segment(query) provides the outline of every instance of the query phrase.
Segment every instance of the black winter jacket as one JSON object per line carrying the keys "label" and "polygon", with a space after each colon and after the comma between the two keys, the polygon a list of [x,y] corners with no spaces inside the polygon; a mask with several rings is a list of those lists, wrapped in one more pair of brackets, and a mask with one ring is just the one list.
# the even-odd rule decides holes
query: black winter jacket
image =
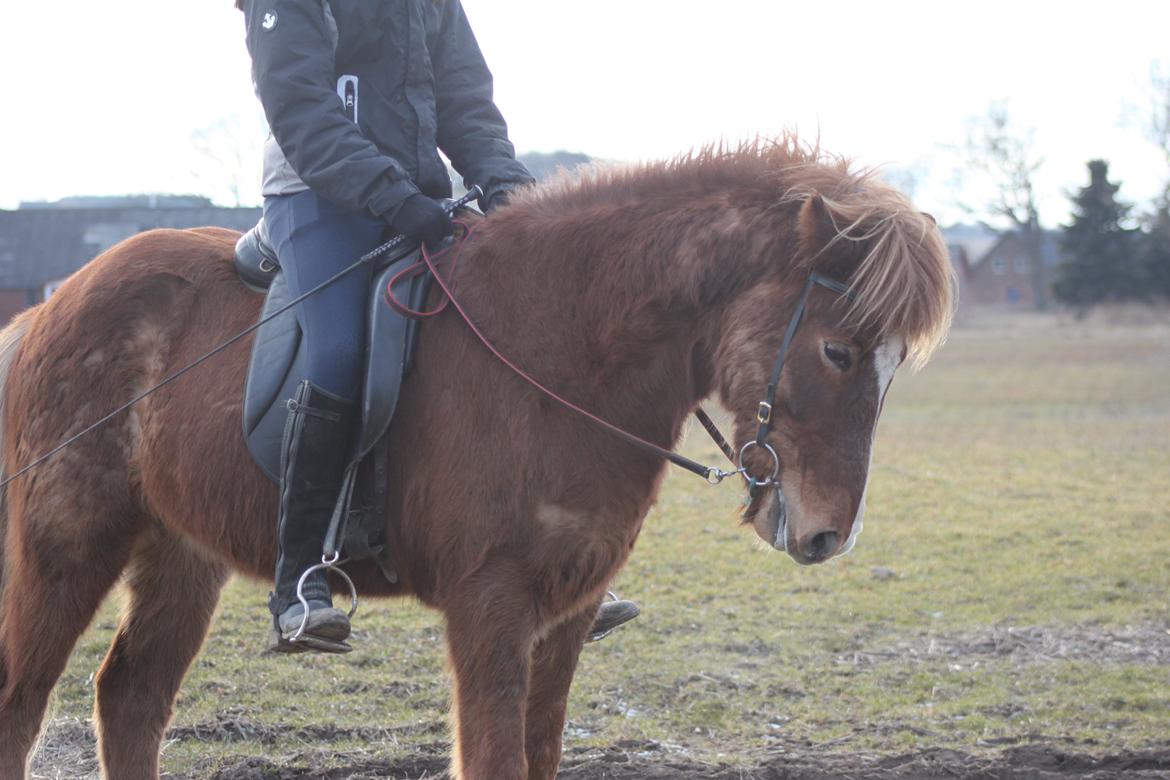
{"label": "black winter jacket", "polygon": [[469,186],[479,184],[489,199],[495,192],[534,180],[517,159],[503,119],[492,99],[492,79],[459,0],[244,0],[247,38],[257,92],[280,151],[306,186],[344,208],[391,220],[404,199],[419,191],[434,198],[451,196],[451,180],[436,148],[444,152]]}

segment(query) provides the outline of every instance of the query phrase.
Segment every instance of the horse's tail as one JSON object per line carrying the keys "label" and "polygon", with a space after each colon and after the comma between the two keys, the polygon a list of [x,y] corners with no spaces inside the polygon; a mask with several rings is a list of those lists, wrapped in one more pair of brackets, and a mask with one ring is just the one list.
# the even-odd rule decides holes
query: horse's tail
{"label": "horse's tail", "polygon": [[[20,314],[6,327],[0,331],[0,482],[7,477],[7,469],[4,454],[4,414],[5,390],[13,361],[18,352],[21,341],[29,327],[32,313],[32,309]],[[0,489],[0,607],[3,603],[8,517],[6,499],[6,489]],[[3,657],[0,657],[0,688],[3,687],[5,676]]]}

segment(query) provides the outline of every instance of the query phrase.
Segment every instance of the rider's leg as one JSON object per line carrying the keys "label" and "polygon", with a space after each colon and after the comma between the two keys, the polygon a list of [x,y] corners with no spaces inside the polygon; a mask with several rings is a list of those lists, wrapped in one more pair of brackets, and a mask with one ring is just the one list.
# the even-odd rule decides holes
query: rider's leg
{"label": "rider's leg", "polygon": [[[363,267],[306,300],[296,309],[307,351],[306,377],[291,402],[282,450],[279,532],[280,548],[270,609],[274,617],[272,649],[288,653],[308,649],[336,652],[348,651],[349,622],[344,612],[333,608],[326,572],[321,568],[308,576],[301,591],[309,603],[308,619],[296,594],[297,581],[310,566],[320,562],[324,537],[339,494],[344,468],[349,457],[364,349],[366,299],[370,282],[370,268]],[[292,296],[300,296],[347,266],[379,243],[385,226],[377,220],[339,209],[310,191],[266,199],[264,217]],[[288,639],[305,624],[302,640],[293,645]]]}

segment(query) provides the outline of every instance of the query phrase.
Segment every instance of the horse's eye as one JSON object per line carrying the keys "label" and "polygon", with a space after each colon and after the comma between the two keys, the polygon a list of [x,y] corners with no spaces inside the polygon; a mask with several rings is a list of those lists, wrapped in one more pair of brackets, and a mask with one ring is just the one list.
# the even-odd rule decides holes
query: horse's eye
{"label": "horse's eye", "polygon": [[848,349],[838,344],[827,342],[824,346],[824,351],[825,355],[836,367],[842,371],[847,371],[851,368],[852,362],[852,358]]}

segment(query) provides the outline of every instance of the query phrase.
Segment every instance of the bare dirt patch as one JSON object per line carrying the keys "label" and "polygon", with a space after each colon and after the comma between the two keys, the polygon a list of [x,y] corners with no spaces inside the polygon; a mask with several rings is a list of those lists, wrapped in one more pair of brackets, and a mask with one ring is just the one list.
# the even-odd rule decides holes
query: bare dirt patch
{"label": "bare dirt patch", "polygon": [[[1098,756],[1070,753],[1047,744],[1033,744],[1015,747],[992,756],[980,756],[949,750],[931,750],[894,756],[819,754],[771,756],[750,768],[706,764],[659,754],[652,744],[589,750],[567,757],[558,776],[564,780],[810,780],[911,780],[945,778],[1045,780],[1072,777],[1093,780],[1170,778],[1170,749]],[[425,757],[389,764],[370,760],[327,768],[311,768],[312,760],[299,766],[252,758],[213,774],[214,780],[293,780],[297,778],[410,779],[445,777],[445,757]],[[307,760],[305,756],[287,757],[296,763]]]}
{"label": "bare dirt patch", "polygon": [[884,661],[913,662],[945,659],[964,660],[998,659],[1020,664],[1044,663],[1055,661],[1083,661],[1099,664],[1140,664],[1160,666],[1170,665],[1170,626],[1150,624],[1110,628],[1081,624],[1068,625],[1012,627],[999,626],[968,632],[917,637],[877,647],[862,647],[839,656],[839,660],[850,660],[857,664],[878,663]]}
{"label": "bare dirt patch", "polygon": [[[979,754],[938,748],[895,755],[831,752],[803,746],[796,750],[776,749],[761,754],[751,767],[706,763],[689,758],[677,749],[651,741],[625,741],[603,748],[573,748],[567,752],[559,777],[565,780],[863,780],[920,780],[942,778],[1054,780],[1069,777],[1094,780],[1170,778],[1170,745],[1155,749],[1095,754],[1084,753],[1058,739],[1039,740]],[[231,718],[170,731],[168,740],[266,744],[292,737],[306,741],[306,749],[269,756],[222,756],[204,770],[185,774],[163,774],[169,780],[433,780],[446,778],[449,746],[442,741],[420,745],[409,758],[379,756],[376,749],[339,751],[313,745],[340,739],[369,740],[374,745],[392,743],[394,734],[385,729],[339,729],[325,725],[288,730]],[[89,722],[73,719],[51,723],[34,766],[33,778],[97,778],[93,733]]]}
{"label": "bare dirt patch", "polygon": [[787,754],[771,755],[752,768],[701,765],[687,762],[655,761],[640,757],[624,762],[620,753],[608,749],[600,759],[569,760],[559,775],[566,780],[624,780],[670,778],[686,780],[883,780],[890,778],[909,780],[944,778],[983,778],[1001,780],[1012,778],[1039,780],[1071,776],[1095,780],[1118,778],[1170,778],[1170,749],[1103,756],[1071,754],[1049,744],[1031,744],[1012,748],[988,757],[949,750],[930,750],[893,756],[854,754]]}

